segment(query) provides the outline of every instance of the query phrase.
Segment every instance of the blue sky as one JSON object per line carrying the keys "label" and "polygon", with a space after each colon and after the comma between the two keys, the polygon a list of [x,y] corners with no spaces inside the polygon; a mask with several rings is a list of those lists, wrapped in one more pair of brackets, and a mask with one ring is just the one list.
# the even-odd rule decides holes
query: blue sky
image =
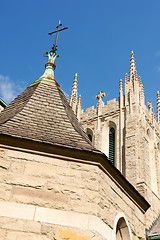
{"label": "blue sky", "polygon": [[44,71],[44,66],[47,59],[42,56],[45,51],[49,51],[54,41],[54,36],[50,37],[47,33],[54,30],[60,19],[64,26],[70,28],[60,33],[58,41],[58,53],[61,57],[56,60],[56,67],[55,76],[57,81],[61,86],[65,93],[70,94],[75,73],[78,72],[78,88],[79,92],[82,96],[82,107],[84,108],[96,105],[97,101],[95,97],[100,90],[106,92],[105,102],[115,97],[118,98],[119,78],[124,79],[125,73],[129,71],[129,66],[130,52],[133,50],[135,54],[137,70],[142,79],[144,85],[146,97],[146,102],[151,101],[156,112],[156,98],[157,90],[160,90],[160,4],[159,0],[138,0],[132,1],[124,0],[101,0],[97,1],[93,0],[63,0],[59,1],[51,0],[14,0],[1,1],[0,8],[0,77],[0,96],[9,103],[15,97],[19,94],[31,83],[42,75]]}

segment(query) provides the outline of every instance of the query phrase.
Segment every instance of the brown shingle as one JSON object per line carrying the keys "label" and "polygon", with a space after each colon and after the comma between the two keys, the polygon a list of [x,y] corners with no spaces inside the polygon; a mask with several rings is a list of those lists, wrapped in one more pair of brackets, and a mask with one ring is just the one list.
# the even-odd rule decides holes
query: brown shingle
{"label": "brown shingle", "polygon": [[82,128],[68,103],[61,89],[54,83],[40,81],[30,86],[2,111],[0,115],[0,133],[6,135],[47,143],[69,147],[73,147],[77,149],[88,150],[92,151],[95,150]]}
{"label": "brown shingle", "polygon": [[[147,231],[148,239],[152,239],[152,237],[156,237],[157,236],[157,238],[153,238],[156,239],[160,239],[160,216],[159,216],[152,225],[149,231]],[[159,236],[159,238],[158,237]]]}

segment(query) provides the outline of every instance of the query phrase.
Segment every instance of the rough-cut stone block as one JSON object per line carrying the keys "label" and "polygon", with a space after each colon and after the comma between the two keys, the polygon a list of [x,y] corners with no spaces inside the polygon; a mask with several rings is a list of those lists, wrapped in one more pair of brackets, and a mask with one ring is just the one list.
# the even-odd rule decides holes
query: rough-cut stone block
{"label": "rough-cut stone block", "polygon": [[57,193],[57,194],[50,191],[44,191],[36,189],[27,188],[21,187],[15,187],[13,191],[13,194],[16,195],[21,195],[26,196],[30,198],[39,198],[45,201],[56,201],[64,203],[67,203],[68,201],[68,197],[66,195]]}
{"label": "rough-cut stone block", "polygon": [[6,160],[0,159],[0,171],[4,170],[8,170],[10,168],[11,162],[8,160]]}
{"label": "rough-cut stone block", "polygon": [[7,240],[6,237],[6,230],[4,229],[0,229],[0,239],[3,240]]}

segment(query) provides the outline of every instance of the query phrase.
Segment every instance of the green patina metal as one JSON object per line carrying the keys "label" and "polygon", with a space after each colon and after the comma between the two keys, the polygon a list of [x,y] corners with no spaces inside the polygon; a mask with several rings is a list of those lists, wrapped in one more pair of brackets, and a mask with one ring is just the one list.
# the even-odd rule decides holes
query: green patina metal
{"label": "green patina metal", "polygon": [[55,33],[56,33],[56,37],[55,42],[52,47],[50,52],[45,52],[44,56],[48,57],[48,61],[45,65],[45,71],[43,75],[38,79],[34,81],[34,82],[30,84],[30,86],[33,85],[38,82],[42,81],[48,83],[54,83],[52,82],[56,83],[56,85],[60,88],[59,84],[56,81],[54,77],[54,71],[56,67],[54,63],[56,58],[60,56],[56,54],[57,48],[57,41],[59,32],[65,30],[69,28],[67,27],[62,28],[64,29],[60,29],[60,28],[62,25],[59,20],[59,23],[57,27],[56,26],[57,30],[47,34],[51,35]]}
{"label": "green patina metal", "polygon": [[45,78],[40,78],[36,80],[32,83],[29,85],[31,86],[39,82],[53,83],[53,80],[52,80]]}
{"label": "green patina metal", "polygon": [[149,240],[160,240],[160,235],[155,235],[157,236],[152,236],[147,239]]}
{"label": "green patina metal", "polygon": [[5,108],[8,104],[0,97],[0,105]]}
{"label": "green patina metal", "polygon": [[29,85],[31,86],[39,82],[54,83],[61,89],[62,93],[63,91],[60,87],[60,86],[56,81],[54,77],[54,71],[56,67],[55,62],[56,58],[60,57],[60,56],[56,54],[57,48],[57,41],[59,32],[69,28],[65,27],[62,29],[59,28],[62,26],[62,25],[59,20],[59,23],[57,27],[56,26],[57,30],[48,34],[51,35],[55,33],[56,33],[56,37],[55,42],[52,47],[50,52],[45,52],[44,56],[48,57],[48,61],[45,65],[45,71],[43,75],[38,79],[36,80],[32,83]]}
{"label": "green patina metal", "polygon": [[[56,66],[55,65],[55,64],[49,62],[45,64],[45,71],[43,75],[38,79],[36,80],[32,83],[29,85],[34,85],[36,83],[41,81],[51,83],[53,83],[54,77],[54,71]],[[48,77],[51,76],[53,77]]]}

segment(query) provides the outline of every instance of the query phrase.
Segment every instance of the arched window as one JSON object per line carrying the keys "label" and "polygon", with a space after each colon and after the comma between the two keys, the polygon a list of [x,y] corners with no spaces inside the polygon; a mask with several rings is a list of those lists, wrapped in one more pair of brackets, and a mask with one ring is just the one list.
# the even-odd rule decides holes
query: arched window
{"label": "arched window", "polygon": [[88,137],[92,143],[92,135],[90,134],[88,134]]}
{"label": "arched window", "polygon": [[93,142],[93,133],[91,129],[89,128],[87,128],[86,131],[86,133],[91,142]]}
{"label": "arched window", "polygon": [[109,159],[114,166],[115,164],[115,129],[114,128],[110,128],[109,135]]}
{"label": "arched window", "polygon": [[150,140],[151,137],[151,134],[150,129],[147,129],[147,136]]}
{"label": "arched window", "polygon": [[131,239],[128,227],[124,218],[122,217],[121,217],[118,222],[116,228],[116,240],[129,240]]}

